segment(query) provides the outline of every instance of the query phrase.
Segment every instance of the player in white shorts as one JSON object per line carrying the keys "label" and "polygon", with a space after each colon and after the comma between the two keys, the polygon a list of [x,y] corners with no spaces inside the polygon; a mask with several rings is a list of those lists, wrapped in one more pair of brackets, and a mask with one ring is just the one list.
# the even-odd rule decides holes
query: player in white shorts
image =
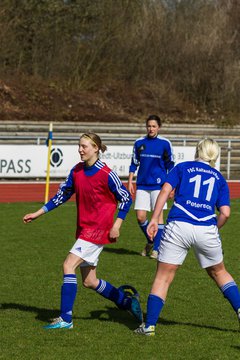
{"label": "player in white shorts", "polygon": [[[200,265],[215,282],[240,319],[240,295],[239,290],[235,282],[224,266],[221,241],[218,230],[224,225],[230,215],[230,203],[228,186],[226,181],[218,170],[214,169],[215,163],[219,155],[219,146],[213,139],[204,139],[197,144],[195,160],[181,163],[175,166],[170,172],[159,196],[158,197],[152,218],[147,229],[148,234],[152,239],[157,231],[157,219],[171,191],[175,188],[175,196],[174,203],[168,215],[167,224],[164,229],[160,245],[157,270],[148,299],[147,308],[146,323],[136,329],[134,333],[150,336],[155,334],[155,327],[166,299],[169,287],[175,276],[177,269],[183,262],[191,246]],[[218,217],[215,213],[216,208],[219,212]]]}
{"label": "player in white shorts", "polygon": [[146,121],[147,135],[136,140],[134,144],[131,164],[129,170],[128,189],[133,196],[135,192],[135,189],[133,183],[134,174],[138,168],[136,184],[136,196],[134,209],[136,210],[137,220],[140,228],[144,234],[147,242],[144,249],[141,254],[143,256],[149,256],[156,259],[158,255],[158,250],[161,236],[164,226],[163,212],[160,213],[158,220],[158,231],[155,236],[153,244],[146,231],[148,223],[147,213],[154,209],[155,203],[158,195],[165,181],[168,170],[169,171],[173,168],[174,164],[171,142],[167,139],[162,137],[158,134],[161,127],[161,119],[156,115],[150,115]]}
{"label": "player in white shorts", "polygon": [[[77,210],[77,218],[76,241],[63,263],[63,283],[61,289],[61,301],[60,316],[56,318],[49,324],[43,327],[48,330],[53,329],[73,329],[73,308],[78,290],[76,272],[80,266],[80,269],[83,285],[105,298],[113,302],[121,309],[126,310],[133,314],[138,322],[142,323],[142,313],[138,293],[134,287],[127,285],[116,287],[106,280],[98,278],[97,273],[97,266],[99,257],[104,245],[114,243],[120,235],[120,228],[130,208],[132,201],[129,193],[122,183],[117,174],[111,170],[108,166],[99,159],[100,152],[106,151],[107,147],[103,144],[101,139],[97,134],[89,132],[81,135],[79,142],[79,153],[81,161],[72,168],[65,182],[61,184],[56,195],[41,208],[34,212],[24,216],[23,221],[27,224],[47,213],[55,209],[70,199],[73,194],[75,194]],[[118,214],[114,217],[117,207],[119,201]]]}

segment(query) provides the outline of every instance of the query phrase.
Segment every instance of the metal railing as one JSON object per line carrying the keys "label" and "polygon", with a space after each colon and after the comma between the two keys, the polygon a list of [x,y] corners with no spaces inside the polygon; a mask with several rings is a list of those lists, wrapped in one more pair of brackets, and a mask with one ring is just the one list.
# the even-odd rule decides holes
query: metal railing
{"label": "metal railing", "polygon": [[[226,151],[226,157],[222,150],[221,157],[221,170],[224,174],[229,181],[234,171],[234,175],[238,180],[240,177],[240,161],[238,162],[240,159],[240,139],[232,139],[214,138],[219,143],[221,148]],[[4,144],[9,143],[13,144],[20,143],[26,144],[26,141],[33,144],[40,145],[46,143],[47,137],[43,135],[35,135],[0,135],[0,143]],[[126,145],[133,144],[136,139],[136,136],[127,137],[126,135],[116,137],[107,135],[101,135],[102,140],[108,145],[117,144],[124,144]],[[172,143],[172,145],[195,146],[198,141],[199,141],[200,137],[185,138],[169,136],[168,134],[168,138]],[[58,144],[62,142],[75,143],[79,140],[79,136],[62,136],[56,135],[52,140]],[[235,153],[234,159],[238,161],[233,164],[233,149]]]}

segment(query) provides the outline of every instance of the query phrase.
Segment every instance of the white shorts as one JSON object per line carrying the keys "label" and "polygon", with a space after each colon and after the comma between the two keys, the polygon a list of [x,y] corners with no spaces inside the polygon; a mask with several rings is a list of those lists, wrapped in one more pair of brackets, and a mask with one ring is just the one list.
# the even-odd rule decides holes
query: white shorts
{"label": "white shorts", "polygon": [[193,247],[195,255],[201,267],[206,268],[221,263],[223,260],[222,246],[217,226],[214,225],[206,226],[193,225],[189,223],[178,221],[172,221],[164,227],[159,250],[158,261],[171,264],[180,265],[184,262],[189,249]]}
{"label": "white shorts", "polygon": [[80,264],[80,267],[91,266],[97,266],[100,254],[103,249],[103,245],[99,245],[80,239],[78,239],[75,243],[70,251],[70,253],[72,253],[84,260],[84,262]]}
{"label": "white shorts", "polygon": [[[137,210],[141,210],[150,211],[154,209],[156,201],[157,201],[158,194],[160,193],[160,190],[137,190],[136,192],[136,196],[134,209]],[[163,209],[167,209],[167,204],[166,202]]]}

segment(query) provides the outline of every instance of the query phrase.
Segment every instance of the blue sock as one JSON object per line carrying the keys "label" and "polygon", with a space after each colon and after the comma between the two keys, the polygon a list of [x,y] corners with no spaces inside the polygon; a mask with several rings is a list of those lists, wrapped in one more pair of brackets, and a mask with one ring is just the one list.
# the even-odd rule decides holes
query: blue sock
{"label": "blue sock", "polygon": [[162,233],[164,228],[164,224],[158,224],[158,231],[154,239],[154,243],[153,250],[154,250],[158,251],[159,249]]}
{"label": "blue sock", "polygon": [[159,317],[161,311],[164,305],[164,300],[157,296],[152,294],[149,294],[148,298],[147,307],[146,326],[147,327],[151,325],[157,326],[156,325],[157,321]]}
{"label": "blue sock", "polygon": [[229,301],[236,313],[237,313],[240,308],[240,294],[237,286],[235,282],[233,281],[227,283],[220,288],[225,298]]}
{"label": "blue sock", "polygon": [[152,243],[152,242],[149,238],[148,234],[147,233],[147,227],[149,223],[149,221],[147,220],[143,223],[138,222],[138,223],[140,227],[140,228],[144,234],[146,238],[148,243]]}
{"label": "blue sock", "polygon": [[65,322],[71,322],[72,320],[72,312],[73,306],[77,292],[77,279],[75,274],[67,274],[69,275],[64,275],[62,288],[61,289],[61,313],[60,315]]}
{"label": "blue sock", "polygon": [[125,310],[130,309],[131,305],[132,299],[128,297],[126,297],[125,293],[116,288],[109,283],[105,281],[100,279],[97,288],[94,290],[97,292],[103,297],[112,301],[121,309]]}

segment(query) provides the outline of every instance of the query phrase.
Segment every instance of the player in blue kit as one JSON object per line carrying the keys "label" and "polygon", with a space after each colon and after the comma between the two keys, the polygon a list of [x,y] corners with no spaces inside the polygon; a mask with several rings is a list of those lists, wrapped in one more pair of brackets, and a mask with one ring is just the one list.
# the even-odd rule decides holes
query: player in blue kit
{"label": "player in blue kit", "polygon": [[[147,230],[149,235],[152,239],[158,230],[158,217],[171,191],[175,188],[175,201],[169,213],[166,226],[162,235],[159,252],[157,270],[148,299],[147,308],[146,323],[137,328],[134,333],[150,336],[154,335],[157,321],[166,299],[169,287],[175,276],[177,269],[183,263],[188,251],[192,247],[200,266],[206,270],[208,274],[215,282],[225,297],[230,302],[240,321],[240,294],[237,286],[231,275],[227,271],[224,266],[222,248],[218,230],[224,225],[230,215],[230,208],[229,191],[227,183],[219,171],[213,168],[219,154],[218,144],[213,139],[204,139],[197,144],[195,161],[191,161],[180,163],[174,167],[168,176],[156,203],[153,215]],[[218,217],[215,213],[215,207],[219,212]]]}
{"label": "player in blue kit", "polygon": [[159,245],[162,231],[164,226],[163,221],[163,212],[159,213],[158,226],[158,231],[154,239],[154,243],[153,245],[146,231],[148,225],[147,212],[153,210],[158,195],[165,181],[167,172],[174,167],[172,148],[171,144],[169,140],[158,135],[161,125],[161,119],[156,115],[150,115],[146,121],[147,135],[136,140],[133,149],[132,159],[129,172],[128,188],[132,196],[134,192],[133,180],[135,171],[138,170],[136,185],[136,194],[135,207],[138,223],[146,238],[147,242],[142,254],[143,257],[149,255],[153,258],[157,258]]}

